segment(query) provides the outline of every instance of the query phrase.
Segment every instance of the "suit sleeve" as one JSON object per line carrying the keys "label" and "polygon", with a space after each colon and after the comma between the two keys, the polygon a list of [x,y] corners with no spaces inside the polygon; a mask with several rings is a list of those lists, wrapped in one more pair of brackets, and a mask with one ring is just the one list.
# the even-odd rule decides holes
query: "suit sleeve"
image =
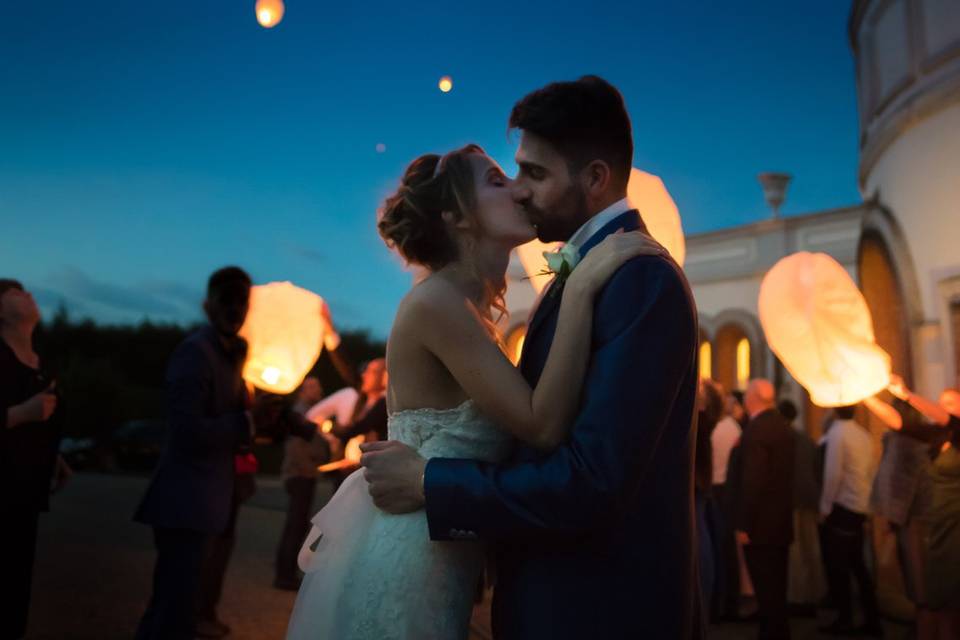
{"label": "suit sleeve", "polygon": [[195,452],[232,450],[251,441],[250,426],[245,412],[237,411],[211,417],[206,415],[205,400],[212,393],[213,371],[199,347],[188,343],[179,348],[171,359],[167,375],[169,418],[172,445],[178,450]]}
{"label": "suit sleeve", "polygon": [[658,443],[669,419],[672,406],[695,363],[695,314],[689,292],[676,267],[660,258],[637,258],[627,263],[613,276],[596,303],[594,340],[588,372],[582,388],[581,409],[567,442],[539,460],[509,465],[499,465],[459,459],[431,459],[426,467],[424,486],[431,539],[449,540],[454,530],[469,530],[486,539],[508,538],[540,534],[563,535],[587,530],[599,520],[618,512],[625,499],[634,494],[656,455]]}

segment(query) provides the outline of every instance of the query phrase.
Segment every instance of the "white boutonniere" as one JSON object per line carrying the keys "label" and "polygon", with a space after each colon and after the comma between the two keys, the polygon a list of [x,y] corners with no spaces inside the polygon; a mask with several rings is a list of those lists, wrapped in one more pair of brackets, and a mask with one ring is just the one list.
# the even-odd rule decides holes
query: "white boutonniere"
{"label": "white boutonniere", "polygon": [[[557,251],[544,251],[543,255],[547,262],[547,268],[537,275],[554,275],[561,288],[580,260],[579,250],[574,246],[570,244],[566,244]],[[554,287],[554,291],[559,289],[559,287]]]}

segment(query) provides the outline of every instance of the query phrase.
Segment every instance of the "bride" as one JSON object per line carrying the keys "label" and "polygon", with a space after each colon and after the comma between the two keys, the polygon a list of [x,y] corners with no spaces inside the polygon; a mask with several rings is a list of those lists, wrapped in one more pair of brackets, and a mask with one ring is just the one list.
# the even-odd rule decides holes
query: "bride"
{"label": "bride", "polygon": [[[563,441],[577,409],[591,339],[593,300],[616,270],[631,257],[663,253],[663,249],[640,231],[610,235],[584,257],[563,284],[557,282],[546,295],[562,295],[558,325],[547,364],[534,390],[501,351],[493,314],[504,311],[502,296],[511,249],[536,237],[516,199],[512,181],[480,147],[471,144],[442,156],[423,155],[410,164],[396,193],[388,198],[378,227],[384,240],[410,262],[426,268],[430,274],[406,295],[399,307],[387,348],[389,436],[419,450],[420,455],[498,461],[507,456],[514,438],[547,450]],[[390,516],[374,507],[362,472],[354,472],[312,521],[313,527],[300,553],[300,565],[305,574],[287,632],[290,640],[346,639],[461,640],[467,637],[471,611],[484,556],[481,542],[431,542],[424,512]],[[464,344],[488,344],[478,358],[475,345],[467,359]]]}

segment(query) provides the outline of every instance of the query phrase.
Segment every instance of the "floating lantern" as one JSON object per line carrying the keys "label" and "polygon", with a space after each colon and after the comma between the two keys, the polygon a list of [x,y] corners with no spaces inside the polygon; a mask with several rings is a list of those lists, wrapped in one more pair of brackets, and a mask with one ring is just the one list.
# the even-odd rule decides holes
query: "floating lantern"
{"label": "floating lantern", "polygon": [[[682,267],[685,259],[685,243],[679,211],[661,179],[654,175],[632,168],[627,193],[630,206],[637,209],[651,236],[664,246],[676,262]],[[537,294],[551,281],[550,275],[542,275],[547,269],[546,259],[542,256],[544,251],[557,251],[563,243],[554,243],[546,244],[536,239],[517,248],[518,256]]]}
{"label": "floating lantern", "polygon": [[871,314],[863,296],[843,266],[827,254],[802,252],[781,259],[767,274],[762,281],[758,304],[760,319],[768,344],[791,374],[809,393],[813,402],[821,407],[836,407],[856,404],[886,388],[890,381],[891,360],[888,354],[876,344]]}
{"label": "floating lantern", "polygon": [[449,76],[443,76],[439,81],[438,86],[441,92],[446,93],[450,92],[452,90],[453,84],[452,78]]}
{"label": "floating lantern", "polygon": [[257,0],[255,7],[255,11],[258,23],[265,28],[271,28],[277,25],[282,20],[285,11],[285,7],[282,0]]}
{"label": "floating lantern", "polygon": [[243,371],[243,379],[265,391],[286,395],[297,389],[320,355],[326,328],[321,316],[322,299],[313,293],[287,282],[279,282],[252,287],[249,312],[240,333],[248,342],[248,355]]}
{"label": "floating lantern", "polygon": [[627,196],[631,206],[639,211],[642,219],[649,232],[670,254],[679,266],[683,266],[685,259],[685,242],[679,210],[660,178],[652,174],[633,168],[628,183]]}

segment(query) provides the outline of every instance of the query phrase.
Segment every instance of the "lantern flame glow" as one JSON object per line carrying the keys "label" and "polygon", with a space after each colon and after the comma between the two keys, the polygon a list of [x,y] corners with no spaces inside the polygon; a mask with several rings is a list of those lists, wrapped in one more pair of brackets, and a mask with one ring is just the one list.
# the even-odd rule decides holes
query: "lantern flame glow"
{"label": "lantern flame glow", "polygon": [[272,28],[280,23],[284,15],[285,9],[284,3],[280,0],[257,0],[255,7],[255,11],[258,22],[264,28]]}
{"label": "lantern flame glow", "polygon": [[856,404],[886,388],[890,381],[891,361],[889,355],[876,344],[871,314],[863,296],[844,267],[827,254],[800,252],[784,258],[772,267],[762,281],[758,303],[760,319],[768,344],[790,373],[809,392],[812,402],[822,407],[836,407]]}
{"label": "lantern flame glow", "polygon": [[453,86],[452,78],[449,76],[443,76],[439,81],[438,86],[441,92],[447,93],[451,91]]}

